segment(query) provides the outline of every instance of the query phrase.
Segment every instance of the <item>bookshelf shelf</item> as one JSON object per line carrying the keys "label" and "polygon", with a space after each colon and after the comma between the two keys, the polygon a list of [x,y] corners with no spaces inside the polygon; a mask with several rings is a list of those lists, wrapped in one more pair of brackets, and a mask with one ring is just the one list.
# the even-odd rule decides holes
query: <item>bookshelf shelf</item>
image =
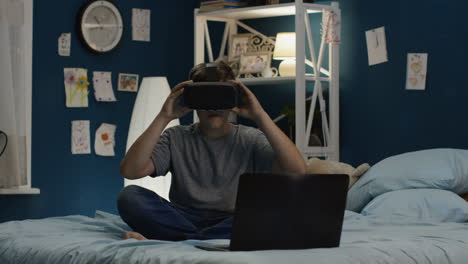
{"label": "bookshelf shelf", "polygon": [[[270,17],[287,16],[296,14],[296,8],[295,3],[285,3],[283,4],[267,5],[261,6],[249,7],[226,9],[216,11],[206,12],[199,12],[197,16],[202,16],[207,18],[223,20],[228,19],[242,20],[247,19],[265,18]],[[308,10],[308,13],[314,13],[321,12],[325,9],[326,10],[333,10],[334,7],[327,5],[304,3],[304,8]]]}
{"label": "bookshelf shelf", "polygon": [[[263,77],[255,78],[241,78],[236,80],[240,81],[246,85],[262,85],[279,84],[283,84],[294,83],[296,79],[296,77],[292,76],[294,77],[275,77],[261,78]],[[306,76],[306,82],[314,82],[316,77],[312,76]],[[320,77],[321,82],[322,81],[329,81],[329,77]]]}

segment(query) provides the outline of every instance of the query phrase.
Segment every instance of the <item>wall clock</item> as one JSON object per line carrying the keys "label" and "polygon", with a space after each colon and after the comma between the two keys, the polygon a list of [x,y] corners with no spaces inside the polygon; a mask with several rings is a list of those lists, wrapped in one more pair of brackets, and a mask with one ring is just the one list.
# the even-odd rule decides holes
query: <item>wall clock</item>
{"label": "wall clock", "polygon": [[123,31],[123,21],[122,16],[118,8],[109,0],[92,0],[83,6],[78,16],[77,26],[80,38],[85,46],[93,52],[98,53],[104,53],[109,52],[117,46],[121,40]]}

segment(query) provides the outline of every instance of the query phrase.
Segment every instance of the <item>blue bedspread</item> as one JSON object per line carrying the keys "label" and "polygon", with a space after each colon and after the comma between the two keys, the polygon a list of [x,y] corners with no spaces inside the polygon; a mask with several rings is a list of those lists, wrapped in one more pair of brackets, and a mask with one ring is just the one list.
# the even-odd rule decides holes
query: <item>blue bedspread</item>
{"label": "blue bedspread", "polygon": [[441,264],[445,263],[464,264],[468,263],[468,223],[426,223],[406,218],[383,218],[366,216],[346,211],[345,220],[340,248],[299,250],[279,250],[248,252],[214,252],[197,249],[192,245],[204,243],[226,244],[227,240],[194,241],[172,242],[152,240],[151,241],[121,240],[122,234],[130,228],[117,216],[98,211],[95,218],[80,216],[55,217],[37,220],[14,221],[0,224],[0,263],[47,263],[51,264],[56,263],[167,263],[274,263],[331,263],[336,264],[353,263],[426,263]]}

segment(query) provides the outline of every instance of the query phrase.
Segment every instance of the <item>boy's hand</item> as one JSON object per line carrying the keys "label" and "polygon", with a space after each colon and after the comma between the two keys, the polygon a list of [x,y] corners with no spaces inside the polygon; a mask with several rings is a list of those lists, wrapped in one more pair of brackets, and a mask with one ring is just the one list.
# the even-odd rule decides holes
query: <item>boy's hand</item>
{"label": "boy's hand", "polygon": [[234,83],[238,85],[242,89],[243,93],[242,102],[243,104],[239,107],[232,108],[231,110],[241,116],[252,120],[256,122],[265,114],[265,112],[261,105],[254,94],[242,83],[234,80],[229,80],[228,82]]}
{"label": "boy's hand", "polygon": [[193,110],[186,107],[182,107],[180,104],[180,97],[182,94],[185,86],[193,82],[194,81],[187,81],[177,84],[172,90],[172,91],[166,100],[158,116],[162,117],[168,121],[170,121],[183,116]]}

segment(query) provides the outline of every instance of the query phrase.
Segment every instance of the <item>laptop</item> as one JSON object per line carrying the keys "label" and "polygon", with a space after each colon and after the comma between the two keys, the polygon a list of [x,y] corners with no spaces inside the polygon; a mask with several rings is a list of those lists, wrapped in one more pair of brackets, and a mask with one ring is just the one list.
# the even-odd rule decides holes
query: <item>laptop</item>
{"label": "laptop", "polygon": [[240,176],[230,245],[196,245],[197,248],[220,251],[245,251],[283,249],[302,249],[339,247],[342,229],[349,179],[349,175],[339,174],[283,174],[261,173],[246,173]]}

